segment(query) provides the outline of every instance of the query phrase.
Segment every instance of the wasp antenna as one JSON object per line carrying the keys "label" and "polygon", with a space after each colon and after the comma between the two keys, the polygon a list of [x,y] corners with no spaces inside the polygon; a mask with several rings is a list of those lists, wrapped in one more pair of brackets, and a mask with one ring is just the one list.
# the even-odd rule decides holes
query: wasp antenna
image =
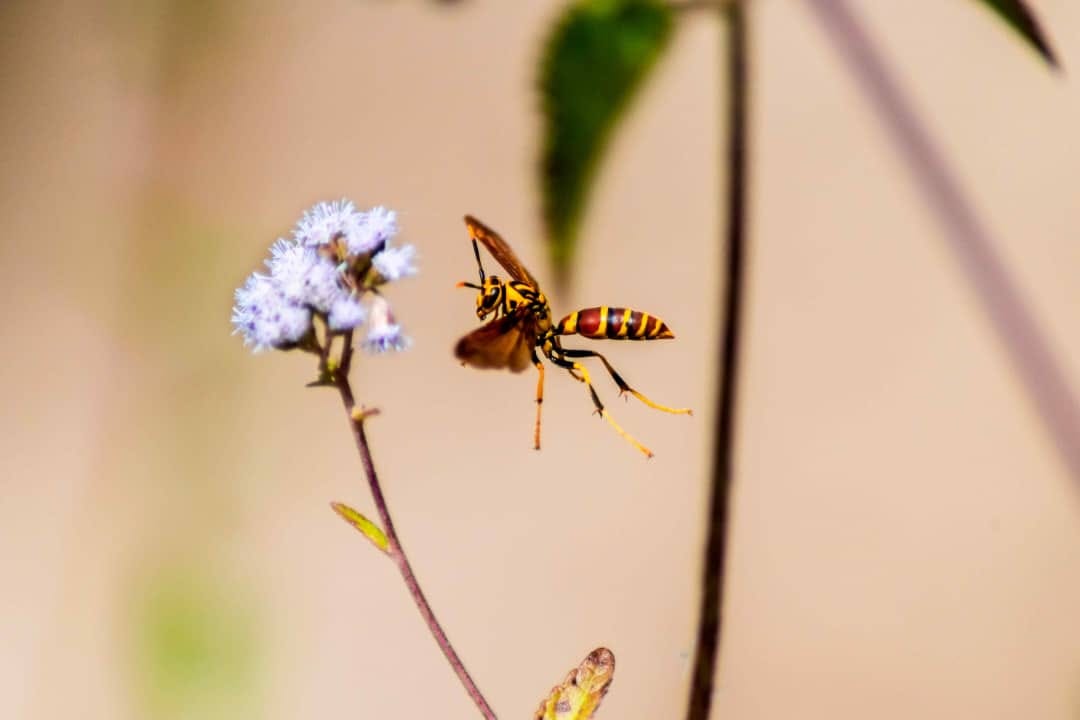
{"label": "wasp antenna", "polygon": [[456,283],[455,287],[460,288],[470,288],[478,290],[482,290],[482,286],[468,282],[462,281],[457,283]]}
{"label": "wasp antenna", "polygon": [[485,280],[485,272],[483,268],[481,260],[477,242],[475,238],[472,241],[475,257],[478,265],[479,275],[482,284]]}

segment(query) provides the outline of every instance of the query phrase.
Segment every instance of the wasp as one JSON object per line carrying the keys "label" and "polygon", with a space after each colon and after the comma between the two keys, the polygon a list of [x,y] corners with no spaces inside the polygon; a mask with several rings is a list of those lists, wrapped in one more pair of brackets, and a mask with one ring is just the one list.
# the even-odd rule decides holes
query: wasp
{"label": "wasp", "polygon": [[[665,322],[655,315],[627,308],[608,306],[591,307],[573,312],[556,323],[552,321],[551,308],[537,281],[517,257],[505,240],[474,217],[467,215],[465,220],[479,271],[479,283],[461,282],[456,286],[477,289],[476,314],[485,324],[462,337],[455,346],[455,355],[463,364],[483,369],[507,369],[518,374],[532,365],[538,370],[534,448],[539,450],[545,369],[536,349],[553,364],[568,371],[571,376],[585,384],[598,414],[637,449],[649,458],[654,454],[616,423],[599,398],[588,371],[578,360],[586,358],[597,358],[618,387],[621,395],[629,394],[653,409],[676,414],[691,414],[691,409],[667,407],[654,402],[630,386],[603,355],[594,351],[563,348],[560,337],[577,334],[590,339],[646,340],[670,339],[675,336]],[[479,244],[483,245],[510,276],[509,280],[486,274],[480,257]]]}

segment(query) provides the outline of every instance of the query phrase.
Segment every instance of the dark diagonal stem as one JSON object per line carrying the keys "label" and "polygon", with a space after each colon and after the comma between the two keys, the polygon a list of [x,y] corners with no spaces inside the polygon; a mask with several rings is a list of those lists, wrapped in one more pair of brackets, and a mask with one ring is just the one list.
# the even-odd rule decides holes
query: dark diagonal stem
{"label": "dark diagonal stem", "polygon": [[388,541],[387,553],[397,566],[416,605],[431,633],[476,706],[487,720],[495,720],[496,716],[462,663],[437,619],[422,590],[399,540],[376,472],[364,429],[362,414],[358,414],[354,397],[348,378],[348,372],[351,364],[352,340],[351,334],[345,337],[341,365],[335,376],[335,384],[339,391],[351,428],[373,499],[385,534]]}
{"label": "dark diagonal stem", "polygon": [[724,163],[727,169],[727,223],[725,233],[726,252],[722,274],[725,279],[724,317],[719,352],[722,359],[717,394],[715,450],[707,525],[698,631],[687,716],[688,720],[707,720],[712,702],[722,627],[722,610],[734,460],[736,396],[744,278],[747,200],[748,92],[748,38],[746,0],[731,2],[725,13],[727,143],[724,149]]}
{"label": "dark diagonal stem", "polygon": [[1050,343],[996,248],[1001,244],[977,212],[927,128],[855,13],[852,4],[844,0],[810,0],[807,4],[876,115],[942,231],[942,237],[979,300],[1020,383],[1028,395],[1060,457],[1063,466],[1080,488],[1080,404]]}

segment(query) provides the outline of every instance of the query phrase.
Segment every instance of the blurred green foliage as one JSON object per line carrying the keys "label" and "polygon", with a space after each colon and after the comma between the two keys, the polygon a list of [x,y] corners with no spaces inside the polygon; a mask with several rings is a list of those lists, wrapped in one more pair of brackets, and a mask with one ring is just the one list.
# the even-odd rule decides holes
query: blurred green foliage
{"label": "blurred green foliage", "polygon": [[544,135],[541,166],[544,223],[558,283],[567,279],[581,217],[586,206],[592,179],[617,121],[666,45],[673,27],[672,9],[667,3],[650,0],[581,0],[568,6],[545,45],[540,74]]}
{"label": "blurred green foliage", "polygon": [[212,579],[184,570],[168,569],[153,578],[147,585],[132,616],[135,623],[135,686],[143,706],[143,716],[163,720],[251,717],[257,715],[257,650],[255,621],[252,612],[233,596],[228,595]]}

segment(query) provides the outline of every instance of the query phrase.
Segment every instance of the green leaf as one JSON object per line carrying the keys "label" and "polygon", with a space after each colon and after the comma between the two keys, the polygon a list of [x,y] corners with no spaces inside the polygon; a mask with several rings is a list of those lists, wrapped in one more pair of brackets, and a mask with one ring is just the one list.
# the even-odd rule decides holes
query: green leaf
{"label": "green leaf", "polygon": [[1035,17],[1023,0],[978,0],[996,13],[1053,67],[1059,67],[1057,59],[1048,41]]}
{"label": "green leaf", "polygon": [[380,528],[358,511],[342,503],[334,502],[330,505],[336,513],[365,536],[379,549],[384,552],[388,552],[389,542],[385,534]]}
{"label": "green leaf", "polygon": [[654,0],[579,0],[566,9],[546,44],[541,69],[540,85],[545,132],[541,166],[544,222],[558,282],[566,278],[575,247],[578,228],[588,198],[591,182],[615,125],[668,41],[672,27],[672,10],[667,3]]}
{"label": "green leaf", "polygon": [[236,717],[261,717],[260,699],[262,674],[259,607],[242,599],[244,593],[227,581],[200,567],[165,566],[154,570],[151,576],[138,580],[125,618],[133,641],[130,670],[137,710],[134,716],[166,720],[197,718],[201,720],[224,720]]}

